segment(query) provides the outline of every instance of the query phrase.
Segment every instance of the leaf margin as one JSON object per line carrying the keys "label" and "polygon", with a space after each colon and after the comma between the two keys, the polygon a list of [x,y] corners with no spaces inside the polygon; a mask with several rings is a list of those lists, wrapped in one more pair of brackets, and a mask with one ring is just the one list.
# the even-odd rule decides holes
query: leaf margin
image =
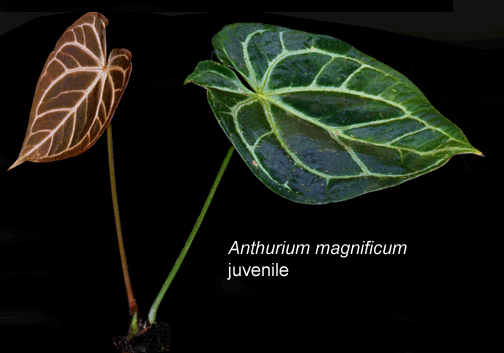
{"label": "leaf margin", "polygon": [[[240,74],[245,81],[253,88],[257,88],[252,79],[250,74],[254,69],[250,66],[247,67],[245,60],[241,60],[239,64],[234,63],[225,48],[223,43],[226,43],[225,35],[238,28],[236,37],[240,35],[240,26],[245,27],[249,26],[259,30],[274,29],[287,30],[291,32],[331,40],[335,40],[349,46],[353,58],[361,56],[365,58],[364,63],[371,63],[385,69],[408,86],[412,86],[415,91],[419,93],[421,98],[424,98],[428,105],[459,132],[465,139],[469,147],[464,149],[459,149],[457,153],[454,153],[447,157],[439,159],[439,162],[432,166],[424,169],[407,178],[399,177],[399,181],[393,182],[388,185],[378,183],[370,188],[363,188],[355,195],[343,195],[340,199],[324,200],[309,200],[297,199],[278,190],[278,184],[267,183],[269,180],[258,175],[257,161],[248,153],[242,139],[238,139],[237,129],[232,129],[229,125],[223,124],[224,118],[219,110],[217,99],[215,96],[216,88],[205,84],[197,79],[204,74],[200,71],[197,78],[194,72],[187,77],[184,84],[191,82],[201,86],[207,90],[208,101],[220,125],[232,143],[233,143],[243,159],[254,174],[269,188],[276,193],[292,201],[307,204],[322,204],[342,201],[373,191],[400,184],[404,182],[437,169],[447,163],[449,159],[455,155],[460,154],[476,154],[482,156],[482,153],[471,145],[461,130],[454,124],[443,116],[433,107],[425,96],[410,80],[400,73],[384,64],[367,55],[362,53],[348,44],[329,36],[313,34],[272,25],[267,25],[252,23],[236,23],[224,27],[219,33],[214,36],[212,40],[219,63],[214,64],[215,66],[220,65],[229,69],[233,69]],[[256,92],[251,93],[251,96],[261,102],[265,97],[262,92]],[[395,177],[383,176],[380,177],[390,180]],[[364,184],[369,184],[366,177]],[[246,47],[243,43],[243,52]],[[359,176],[362,183],[363,177]],[[232,56],[235,60],[237,55]]]}

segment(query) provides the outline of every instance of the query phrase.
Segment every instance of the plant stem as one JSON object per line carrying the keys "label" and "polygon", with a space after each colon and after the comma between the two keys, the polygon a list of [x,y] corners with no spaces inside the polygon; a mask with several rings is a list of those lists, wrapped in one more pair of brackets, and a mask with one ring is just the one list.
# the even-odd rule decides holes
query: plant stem
{"label": "plant stem", "polygon": [[148,317],[148,321],[150,325],[155,324],[157,310],[167,290],[176,274],[186,255],[197,232],[204,218],[208,208],[212,200],[216,190],[228,164],[234,150],[234,145],[232,145],[228,151],[215,180],[208,196],[197,220],[189,236],[187,241],[169,274],[164,284],[150,310]]}
{"label": "plant stem", "polygon": [[139,332],[138,321],[138,307],[132,291],[131,283],[129,275],[121,227],[117,197],[114,161],[112,133],[112,127],[110,123],[107,129],[107,139],[109,163],[109,167],[114,215],[117,233],[120,254],[123,273],[129,305],[131,319],[130,330],[130,336],[134,335]]}

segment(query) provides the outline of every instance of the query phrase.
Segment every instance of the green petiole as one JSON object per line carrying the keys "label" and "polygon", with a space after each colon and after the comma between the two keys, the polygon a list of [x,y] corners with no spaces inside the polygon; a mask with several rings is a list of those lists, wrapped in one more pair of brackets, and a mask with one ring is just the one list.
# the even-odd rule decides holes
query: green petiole
{"label": "green petiole", "polygon": [[228,151],[215,180],[208,196],[197,220],[180,254],[170,272],[163,286],[157,296],[150,310],[148,317],[148,323],[151,325],[155,323],[156,319],[156,314],[160,304],[166,292],[177,272],[184,259],[201,224],[214,195],[216,190],[228,164],[234,150],[234,145],[232,145]]}

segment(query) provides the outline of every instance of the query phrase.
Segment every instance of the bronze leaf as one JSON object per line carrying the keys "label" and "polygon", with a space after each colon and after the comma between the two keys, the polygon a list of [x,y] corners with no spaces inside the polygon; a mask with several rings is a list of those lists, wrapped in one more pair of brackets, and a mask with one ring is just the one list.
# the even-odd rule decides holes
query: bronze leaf
{"label": "bronze leaf", "polygon": [[114,49],[106,61],[106,36],[105,31],[108,21],[102,14],[94,12],[85,14],[64,32],[46,62],[41,75],[38,81],[30,114],[28,127],[20,154],[9,170],[26,161],[39,162],[47,162],[59,160],[79,155],[91,147],[103,133],[110,123],[115,110],[127,85],[131,70],[131,53],[125,49]]}

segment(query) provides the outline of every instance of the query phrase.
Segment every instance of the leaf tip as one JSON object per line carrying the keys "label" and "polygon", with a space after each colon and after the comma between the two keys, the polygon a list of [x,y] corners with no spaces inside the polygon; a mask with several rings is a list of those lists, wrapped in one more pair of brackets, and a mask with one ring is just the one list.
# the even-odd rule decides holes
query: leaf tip
{"label": "leaf tip", "polygon": [[477,155],[481,157],[485,157],[481,151],[477,149],[472,146],[471,145],[471,150],[467,152],[464,153],[474,154]]}
{"label": "leaf tip", "polygon": [[10,167],[7,171],[8,171],[23,163],[25,160],[21,158],[18,158]]}

